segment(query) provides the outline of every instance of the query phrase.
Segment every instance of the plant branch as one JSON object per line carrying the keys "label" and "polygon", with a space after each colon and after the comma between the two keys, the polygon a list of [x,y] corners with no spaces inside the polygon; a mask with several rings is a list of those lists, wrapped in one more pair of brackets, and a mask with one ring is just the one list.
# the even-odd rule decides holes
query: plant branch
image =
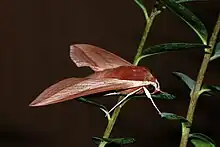
{"label": "plant branch", "polygon": [[[211,37],[209,43],[210,48],[206,48],[205,50],[205,54],[199,71],[197,78],[196,84],[192,91],[191,92],[190,96],[191,98],[188,110],[187,116],[187,120],[191,123],[193,122],[193,118],[196,106],[200,93],[200,92],[205,74],[211,57],[213,52],[214,48],[217,38],[220,28],[220,12],[218,18],[218,19],[215,26]],[[190,128],[187,128],[183,123],[182,126],[182,135],[180,143],[180,147],[186,147],[187,145],[189,135],[190,131]]]}
{"label": "plant branch", "polygon": [[133,65],[134,63],[134,65],[138,65],[139,60],[137,59],[141,56],[143,48],[145,44],[146,39],[149,33],[150,29],[155,17],[160,13],[161,13],[161,11],[156,9],[155,7],[152,11],[152,12],[149,18],[147,19],[146,20],[146,25],[142,36],[141,41],[137,50],[137,53],[134,59]]}
{"label": "plant branch", "polygon": [[[132,64],[137,65],[138,63],[138,58],[141,56],[142,52],[146,39],[148,35],[153,22],[155,18],[161,11],[154,9],[153,9],[149,18],[148,16],[146,19],[146,24],[142,38],[138,48],[137,53],[134,59],[134,63]],[[108,138],[110,135],[116,121],[119,115],[120,111],[122,107],[125,103],[123,103],[123,104],[116,108],[113,113],[111,118],[108,122],[108,124],[104,133],[103,138]],[[104,146],[108,143],[103,141],[99,144],[99,147],[106,147]],[[119,101],[121,101],[123,98],[123,96],[120,96],[118,100]]]}

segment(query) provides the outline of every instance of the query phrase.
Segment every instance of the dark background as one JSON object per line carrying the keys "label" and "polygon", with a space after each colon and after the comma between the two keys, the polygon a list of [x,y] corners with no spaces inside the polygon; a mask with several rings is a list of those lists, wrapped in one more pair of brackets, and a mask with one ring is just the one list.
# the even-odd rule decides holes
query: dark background
{"label": "dark background", "polygon": [[[135,54],[145,24],[142,12],[132,0],[113,0],[109,1],[99,0],[19,0],[15,1],[11,0],[0,0],[0,7],[0,87],[0,147],[71,147],[96,146],[91,142],[91,137],[96,136],[102,136],[107,122],[102,112],[96,108],[78,102],[73,100],[45,107],[35,108],[28,107],[28,104],[48,86],[68,77],[83,77],[93,72],[88,68],[77,68],[72,62],[69,57],[69,45],[75,43],[86,43],[95,45],[101,47],[118,55],[131,62]],[[115,137],[134,137],[138,140],[132,147],[162,146],[177,147],[179,143],[181,129],[179,123],[175,121],[162,120],[148,100],[132,100],[123,108],[112,135]],[[184,73],[195,79],[202,59],[203,50],[194,49],[180,52],[164,54],[151,57],[142,61],[140,64],[149,67],[160,82],[163,90],[176,95],[178,99],[170,101],[155,100],[162,111],[171,112],[185,116],[187,110],[189,99],[188,95],[189,91],[185,85],[170,74],[174,71],[179,71]],[[201,42],[193,31],[177,17],[168,11],[164,11],[156,20],[153,26],[147,41],[147,46],[160,43],[171,42]],[[220,143],[219,127],[220,97],[219,93],[212,97],[208,97],[202,96],[198,103],[197,107],[192,131],[204,133],[216,141],[218,147]],[[209,33],[211,33],[220,9],[220,3],[216,0],[211,0],[208,2],[192,2],[187,4],[193,11],[205,24]],[[210,65],[204,81],[209,84],[220,84],[219,73],[220,60],[215,60]],[[110,108],[115,104],[116,97],[107,97],[109,98],[95,99]],[[149,10],[152,6],[155,0],[145,0]]]}

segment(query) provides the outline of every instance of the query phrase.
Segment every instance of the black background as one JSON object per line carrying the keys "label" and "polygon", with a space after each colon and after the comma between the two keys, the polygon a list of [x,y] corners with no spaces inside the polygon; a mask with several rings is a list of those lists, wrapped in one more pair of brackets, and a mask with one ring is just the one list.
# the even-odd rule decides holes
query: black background
{"label": "black background", "polygon": [[[109,1],[99,0],[19,0],[15,1],[11,0],[0,0],[0,7],[0,100],[0,147],[44,147],[48,146],[59,147],[71,147],[96,146],[91,142],[91,137],[96,136],[102,136],[107,122],[102,112],[96,108],[74,101],[75,100],[39,108],[31,108],[27,106],[42,91],[49,86],[67,77],[83,77],[93,72],[88,68],[77,68],[72,62],[69,57],[69,45],[75,43],[86,43],[95,45],[101,47],[118,55],[131,62],[135,54],[145,24],[142,11],[136,5],[133,0],[113,0]],[[148,100],[132,100],[122,110],[115,127],[112,136],[117,137],[136,137],[137,143],[131,146],[135,147],[162,146],[177,147],[179,143],[181,129],[178,122],[165,120],[161,119]],[[176,95],[178,99],[170,101],[155,100],[162,111],[171,112],[185,116],[189,100],[189,89],[182,83],[170,74],[174,71],[179,71],[184,73],[195,79],[202,59],[203,51],[194,49],[180,52],[157,55],[144,60],[139,64],[149,67],[158,79],[163,90]],[[157,17],[147,40],[146,46],[160,43],[171,42],[201,42],[192,30],[176,16],[166,10],[161,15]],[[220,121],[219,117],[220,93],[213,97],[208,97],[202,96],[198,103],[197,107],[192,131],[204,133],[216,141],[218,147],[220,143],[219,126]],[[210,35],[216,21],[220,6],[218,0],[211,0],[208,2],[192,2],[187,4],[193,11],[205,24]],[[209,84],[219,84],[220,64],[220,60],[215,60],[210,65],[204,81]],[[116,97],[94,99],[111,108],[115,103]],[[149,10],[154,3],[154,0],[146,0],[146,4]]]}

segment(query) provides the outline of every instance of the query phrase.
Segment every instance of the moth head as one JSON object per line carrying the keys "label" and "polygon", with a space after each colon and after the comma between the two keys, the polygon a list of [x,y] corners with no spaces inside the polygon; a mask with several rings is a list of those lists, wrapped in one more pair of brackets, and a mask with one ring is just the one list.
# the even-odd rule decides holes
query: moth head
{"label": "moth head", "polygon": [[143,81],[144,87],[146,87],[151,94],[154,94],[161,91],[160,89],[160,85],[158,81],[157,82],[157,78],[155,81]]}
{"label": "moth head", "polygon": [[157,93],[157,92],[161,91],[160,89],[160,85],[157,79],[158,78],[155,78],[150,70],[150,68],[149,70],[146,66],[145,68],[144,66],[145,70],[144,83],[147,85],[145,86],[151,94]]}
{"label": "moth head", "polygon": [[160,89],[160,85],[157,79],[155,80],[156,84],[156,85],[154,93],[162,91]]}

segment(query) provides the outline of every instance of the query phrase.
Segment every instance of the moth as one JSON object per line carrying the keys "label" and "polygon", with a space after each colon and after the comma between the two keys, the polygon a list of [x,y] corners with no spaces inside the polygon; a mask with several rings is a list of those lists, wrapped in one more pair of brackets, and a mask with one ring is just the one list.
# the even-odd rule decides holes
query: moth
{"label": "moth", "polygon": [[147,97],[151,99],[151,101],[159,113],[161,113],[152,100],[151,95],[161,91],[159,83],[157,79],[153,76],[148,68],[141,66],[136,66],[123,59],[116,55],[101,48],[92,45],[84,44],[75,44],[70,46],[70,57],[77,67],[81,67],[88,66],[95,72],[87,77],[79,78],[71,78],[65,79],[51,86],[44,91],[32,102],[31,102],[30,106],[43,106],[73,99],[94,94],[106,92],[108,96],[114,94],[126,95],[123,99],[114,106],[109,112],[110,112],[123,103],[129,96],[133,95],[137,95],[146,94]]}

